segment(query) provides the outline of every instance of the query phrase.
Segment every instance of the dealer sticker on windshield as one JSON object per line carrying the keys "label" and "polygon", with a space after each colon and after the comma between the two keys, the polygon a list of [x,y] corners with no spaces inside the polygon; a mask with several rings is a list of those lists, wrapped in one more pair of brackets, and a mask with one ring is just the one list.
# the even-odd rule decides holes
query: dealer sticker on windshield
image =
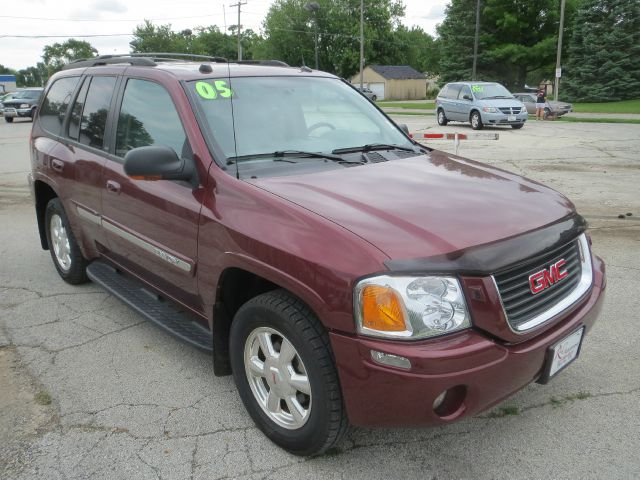
{"label": "dealer sticker on windshield", "polygon": [[565,368],[578,357],[585,328],[582,327],[549,348],[547,355],[547,363],[543,371],[543,375],[541,379],[541,383],[546,383],[552,377]]}
{"label": "dealer sticker on windshield", "polygon": [[223,80],[215,80],[213,84],[205,81],[198,81],[195,85],[195,89],[199,96],[207,100],[226,99],[233,97],[234,93],[229,86],[227,81]]}

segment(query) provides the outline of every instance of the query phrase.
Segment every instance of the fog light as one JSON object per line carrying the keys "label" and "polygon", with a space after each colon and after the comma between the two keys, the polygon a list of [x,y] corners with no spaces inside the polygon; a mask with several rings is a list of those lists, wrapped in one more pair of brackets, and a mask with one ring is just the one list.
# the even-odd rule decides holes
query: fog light
{"label": "fog light", "polygon": [[433,403],[433,409],[435,410],[439,408],[442,404],[446,396],[447,392],[446,390],[436,397],[436,398]]}
{"label": "fog light", "polygon": [[374,362],[381,364],[405,369],[411,369],[411,364],[409,359],[404,357],[377,351],[371,349],[371,356]]}
{"label": "fog light", "polygon": [[467,390],[466,386],[462,385],[458,385],[444,391],[434,400],[433,407],[434,413],[444,420],[451,420],[460,416],[466,409],[464,401],[465,401]]}

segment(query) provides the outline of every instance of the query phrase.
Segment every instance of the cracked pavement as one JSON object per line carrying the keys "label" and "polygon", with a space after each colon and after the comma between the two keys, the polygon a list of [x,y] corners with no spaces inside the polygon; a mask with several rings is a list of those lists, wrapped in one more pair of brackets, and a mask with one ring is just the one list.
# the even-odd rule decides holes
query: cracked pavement
{"label": "cracked pavement", "polygon": [[[240,402],[231,377],[214,378],[210,358],[153,326],[96,285],[68,286],[58,277],[47,251],[41,250],[25,177],[29,167],[27,139],[30,122],[0,123],[0,254],[0,479],[243,479],[530,478],[638,478],[640,467],[637,452],[640,448],[640,341],[637,294],[640,290],[640,125],[615,125],[533,122],[518,132],[499,128],[500,140],[462,143],[460,154],[532,177],[567,193],[590,222],[595,251],[608,262],[607,298],[602,315],[585,341],[579,360],[546,386],[530,385],[491,411],[451,425],[432,429],[351,429],[340,446],[320,458],[295,458],[270,443],[253,424]],[[436,127],[434,117],[397,117],[400,123],[410,123],[411,131]],[[38,404],[38,392],[47,392],[52,404]],[[469,127],[449,126],[441,131],[470,132]],[[452,142],[434,143],[436,147],[453,152]],[[634,215],[621,220],[616,215],[628,212]]]}

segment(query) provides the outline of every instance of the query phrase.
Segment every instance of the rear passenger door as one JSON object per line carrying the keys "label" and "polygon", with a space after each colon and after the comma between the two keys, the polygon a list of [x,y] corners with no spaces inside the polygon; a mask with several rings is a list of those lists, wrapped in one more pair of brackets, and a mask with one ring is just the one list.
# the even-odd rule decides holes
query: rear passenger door
{"label": "rear passenger door", "polygon": [[195,187],[186,182],[163,180],[154,181],[134,179],[126,175],[123,168],[124,155],[131,149],[151,145],[164,145],[173,149],[179,157],[195,162],[189,142],[177,110],[170,94],[162,85],[146,79],[124,78],[114,120],[114,134],[112,140],[111,154],[105,164],[103,180],[103,226],[107,233],[109,250],[107,256],[119,264],[173,298],[188,305],[198,305],[196,275],[198,225],[203,188],[199,185]]}
{"label": "rear passenger door", "polygon": [[57,184],[61,184],[62,200],[77,237],[82,243],[86,255],[95,256],[104,248],[105,238],[100,223],[102,171],[106,153],[107,122],[117,82],[116,75],[84,77],[70,110],[68,122],[60,122],[49,115],[52,106],[50,100],[45,100],[40,113],[40,122],[44,129],[58,129],[59,137],[49,154],[51,158],[51,173],[55,178]]}

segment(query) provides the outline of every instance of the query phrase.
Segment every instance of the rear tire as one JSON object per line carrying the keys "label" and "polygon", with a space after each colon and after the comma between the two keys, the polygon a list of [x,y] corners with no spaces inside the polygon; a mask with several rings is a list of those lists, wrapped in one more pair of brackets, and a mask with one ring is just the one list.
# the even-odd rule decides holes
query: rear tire
{"label": "rear tire", "polygon": [[470,120],[471,126],[473,130],[481,130],[483,127],[483,125],[480,113],[477,111],[473,111],[470,116]]}
{"label": "rear tire", "polygon": [[551,116],[551,112],[549,108],[545,106],[543,114],[543,118],[546,119],[550,117]]}
{"label": "rear tire", "polygon": [[60,201],[58,198],[53,198],[47,205],[45,213],[45,224],[47,241],[50,253],[55,267],[59,274],[67,283],[74,284],[79,284],[87,282],[86,268],[89,263],[82,255],[72,231],[68,219]]}
{"label": "rear tire", "polygon": [[448,122],[448,119],[447,119],[443,109],[438,109],[437,114],[437,119],[438,125],[442,126],[446,126]]}
{"label": "rear tire", "polygon": [[318,319],[305,304],[284,290],[277,290],[257,296],[243,305],[234,317],[230,334],[230,352],[233,375],[241,398],[248,412],[256,424],[268,438],[281,447],[294,454],[304,456],[321,454],[338,442],[346,430],[348,425],[337,373],[329,342],[328,334]]}
{"label": "rear tire", "polygon": [[33,122],[34,120],[37,108],[35,107],[31,109],[30,114],[31,121]]}
{"label": "rear tire", "polygon": [[4,117],[5,121],[8,123],[13,123],[14,119],[13,117]]}

